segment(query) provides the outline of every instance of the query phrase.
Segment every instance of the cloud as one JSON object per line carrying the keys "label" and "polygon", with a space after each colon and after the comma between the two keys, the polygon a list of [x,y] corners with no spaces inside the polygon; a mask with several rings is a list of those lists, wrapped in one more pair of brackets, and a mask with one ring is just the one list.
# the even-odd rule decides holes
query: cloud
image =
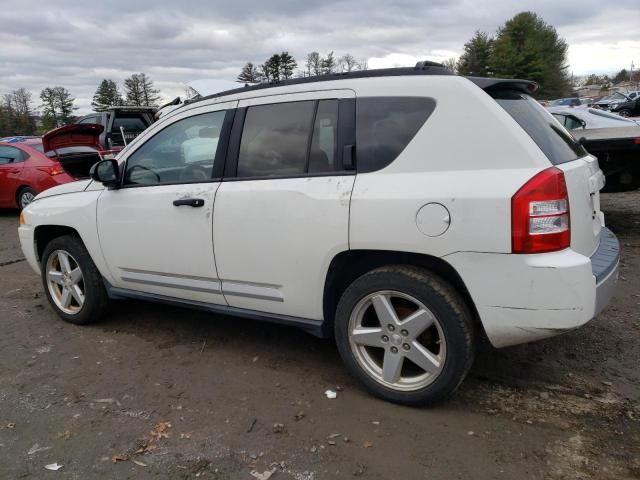
{"label": "cloud", "polygon": [[345,1],[301,2],[297,0],[240,0],[232,2],[150,0],[97,2],[22,0],[3,10],[3,26],[0,32],[0,94],[22,86],[32,91],[37,105],[39,92],[46,86],[63,85],[71,90],[82,112],[87,112],[96,87],[104,77],[120,82],[132,73],[143,71],[149,74],[167,98],[182,94],[186,83],[198,78],[217,78],[233,80],[245,62],[261,63],[272,53],[287,50],[302,64],[306,53],[314,50],[341,55],[348,52],[359,58],[368,58],[370,67],[409,65],[420,59],[444,60],[460,54],[464,43],[479,29],[493,34],[504,21],[523,10],[534,10],[557,29],[570,45],[569,62],[573,73],[611,72],[630,65],[632,59],[640,65],[640,43],[635,37],[639,0],[618,0],[615,7],[593,0],[544,0],[517,3],[505,0],[465,0],[399,1],[392,4],[381,1]]}

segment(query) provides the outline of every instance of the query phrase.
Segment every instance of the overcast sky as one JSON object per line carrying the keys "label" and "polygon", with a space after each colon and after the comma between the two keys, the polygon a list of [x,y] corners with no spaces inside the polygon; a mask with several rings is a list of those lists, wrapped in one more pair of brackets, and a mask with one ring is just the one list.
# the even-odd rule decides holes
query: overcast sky
{"label": "overcast sky", "polygon": [[445,60],[460,55],[463,45],[477,29],[491,33],[519,11],[531,10],[540,14],[546,22],[554,26],[569,45],[569,66],[576,75],[594,72],[608,73],[640,63],[640,0],[618,0],[614,2],[587,0],[540,0],[527,2],[510,0],[404,0],[396,2],[366,1],[240,0],[221,2],[202,0],[115,0],[97,2],[74,0],[2,0],[2,27],[0,31],[0,94],[23,86],[34,93],[35,106],[39,105],[39,92],[46,86],[63,85],[76,97],[80,113],[87,113],[93,92],[102,78],[113,78],[121,85],[124,78],[135,72],[147,72],[167,99],[183,93],[185,83],[206,77],[234,80],[245,61],[260,63],[272,53],[288,50],[302,66],[306,53],[317,49],[322,55],[334,50],[336,57],[348,52],[359,58],[367,58],[370,68],[413,65],[419,59]]}

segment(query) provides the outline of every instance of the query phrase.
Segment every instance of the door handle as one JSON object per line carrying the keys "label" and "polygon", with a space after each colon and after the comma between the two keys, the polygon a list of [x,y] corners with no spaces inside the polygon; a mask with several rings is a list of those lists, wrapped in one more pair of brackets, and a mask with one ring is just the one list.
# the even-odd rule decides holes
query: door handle
{"label": "door handle", "polygon": [[205,202],[203,199],[195,198],[190,198],[186,199],[174,200],[173,203],[174,206],[188,206],[193,207],[195,208],[204,206]]}

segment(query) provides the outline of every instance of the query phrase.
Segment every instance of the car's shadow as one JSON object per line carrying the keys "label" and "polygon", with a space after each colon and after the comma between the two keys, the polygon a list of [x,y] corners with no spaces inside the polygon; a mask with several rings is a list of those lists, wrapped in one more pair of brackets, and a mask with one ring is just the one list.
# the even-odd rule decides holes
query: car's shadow
{"label": "car's shadow", "polygon": [[[106,331],[116,331],[141,337],[160,348],[190,348],[196,355],[201,347],[231,349],[235,358],[250,358],[258,354],[268,367],[276,370],[284,368],[302,372],[328,384],[339,384],[364,391],[360,385],[349,376],[343,365],[333,340],[316,338],[296,328],[241,318],[214,314],[141,301],[120,301],[115,303],[108,319],[92,327]],[[606,358],[607,352],[597,353],[592,337],[601,335],[602,325],[597,321],[566,335],[535,343],[497,350],[485,342],[478,349],[475,363],[460,392],[449,406],[468,409],[470,404],[482,403],[482,396],[495,387],[505,387],[520,390],[544,388],[544,385],[567,383],[567,374],[578,375],[588,372],[594,357]],[[586,344],[593,346],[585,349]],[[487,388],[478,389],[479,385]]]}
{"label": "car's shadow", "polygon": [[20,211],[16,209],[6,209],[0,208],[0,218],[6,218],[17,217],[20,215]]}

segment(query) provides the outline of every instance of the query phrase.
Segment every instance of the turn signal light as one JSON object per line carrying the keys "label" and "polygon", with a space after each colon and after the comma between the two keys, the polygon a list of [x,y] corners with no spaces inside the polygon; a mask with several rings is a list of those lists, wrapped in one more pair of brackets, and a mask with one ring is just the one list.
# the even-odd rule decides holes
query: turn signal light
{"label": "turn signal light", "polygon": [[570,246],[570,215],[568,194],[564,174],[560,169],[553,167],[539,173],[527,182],[512,198],[512,253],[538,253],[562,250]]}

